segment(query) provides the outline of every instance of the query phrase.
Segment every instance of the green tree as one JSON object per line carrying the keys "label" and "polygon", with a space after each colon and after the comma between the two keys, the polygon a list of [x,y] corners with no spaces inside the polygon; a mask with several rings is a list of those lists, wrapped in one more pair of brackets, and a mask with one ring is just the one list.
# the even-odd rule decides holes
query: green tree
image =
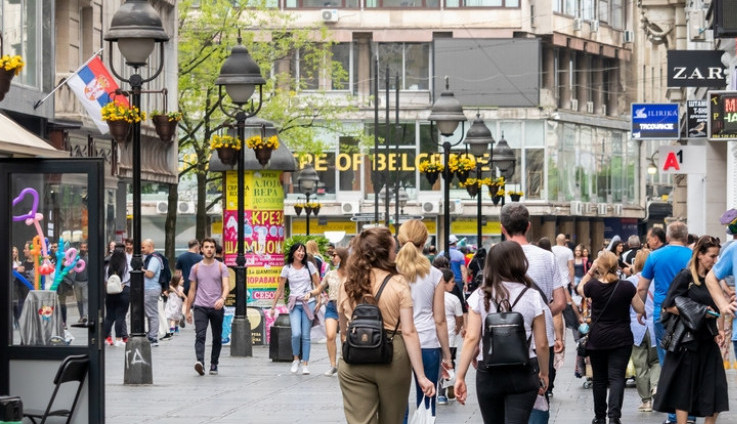
{"label": "green tree", "polygon": [[[346,82],[347,72],[339,63],[332,60],[332,43],[326,26],[294,28],[295,17],[290,13],[267,7],[265,1],[221,0],[184,0],[179,2],[178,78],[179,88],[178,106],[184,117],[179,124],[180,178],[193,175],[197,183],[196,237],[201,240],[206,234],[206,212],[218,199],[206,205],[207,184],[220,184],[221,175],[208,175],[208,165],[211,152],[208,140],[232,120],[222,113],[218,87],[214,84],[222,64],[239,38],[260,67],[267,82],[263,89],[263,103],[258,116],[274,123],[281,141],[295,153],[319,153],[325,148],[316,135],[321,131],[329,131],[361,138],[361,134],[353,134],[341,125],[340,116],[353,110],[351,99],[347,95],[345,102],[319,95],[304,95],[301,91],[310,80],[328,76],[334,85]],[[298,82],[290,73],[289,59],[299,50],[302,59],[301,78]],[[167,218],[167,251],[173,251],[176,214],[170,214]],[[178,197],[173,187],[169,199],[170,210],[176,210]],[[224,108],[232,107],[226,98]]]}

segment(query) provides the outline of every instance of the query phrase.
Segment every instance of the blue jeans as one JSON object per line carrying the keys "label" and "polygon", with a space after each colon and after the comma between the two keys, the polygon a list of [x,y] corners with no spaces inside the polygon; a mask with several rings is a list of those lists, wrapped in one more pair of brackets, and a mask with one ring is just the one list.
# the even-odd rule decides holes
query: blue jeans
{"label": "blue jeans", "polygon": [[[298,302],[289,313],[291,330],[291,340],[293,355],[298,357],[300,354],[300,343],[302,348],[302,359],[305,363],[309,361],[310,349],[311,345],[310,338],[310,334],[312,325],[312,321],[308,318],[301,302]],[[315,302],[313,300],[307,304],[311,311],[314,311]]]}
{"label": "blue jeans", "polygon": [[[427,378],[437,387],[437,383],[439,379],[440,370],[440,366],[442,358],[442,353],[441,348],[422,348],[421,350],[424,373]],[[416,376],[413,372],[416,390],[416,405],[419,406],[422,401],[424,394],[421,387],[420,387]],[[425,408],[430,403],[433,418],[436,414],[436,395],[431,398],[426,398],[425,403]],[[406,424],[408,420],[409,408],[405,412],[404,423]]]}
{"label": "blue jeans", "polygon": [[[659,316],[653,316],[653,325],[656,341],[656,347],[658,355],[659,362],[662,369],[665,358],[666,352],[660,345],[665,332],[665,330]],[[677,419],[675,414],[668,414],[667,418],[668,422],[676,423]],[[695,420],[695,417],[689,415],[688,420]],[[656,308],[660,308],[659,304]]]}

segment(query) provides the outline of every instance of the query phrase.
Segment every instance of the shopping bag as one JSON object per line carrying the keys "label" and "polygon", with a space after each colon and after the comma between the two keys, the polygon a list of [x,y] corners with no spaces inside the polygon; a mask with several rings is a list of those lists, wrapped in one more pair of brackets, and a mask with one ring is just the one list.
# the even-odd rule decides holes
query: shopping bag
{"label": "shopping bag", "polygon": [[435,417],[432,416],[431,406],[425,402],[426,397],[424,395],[420,404],[417,409],[411,417],[408,424],[433,424],[435,421]]}

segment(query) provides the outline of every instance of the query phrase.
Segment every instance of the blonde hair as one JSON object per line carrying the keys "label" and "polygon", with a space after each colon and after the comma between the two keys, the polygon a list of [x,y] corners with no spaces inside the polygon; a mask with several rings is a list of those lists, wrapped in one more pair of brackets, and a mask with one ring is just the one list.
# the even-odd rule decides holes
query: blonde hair
{"label": "blonde hair", "polygon": [[428,237],[428,232],[425,225],[422,221],[415,219],[404,222],[400,227],[397,238],[402,246],[399,251],[396,257],[396,265],[397,269],[410,283],[414,283],[418,277],[423,277],[430,272],[431,264],[429,260],[420,252]]}
{"label": "blonde hair", "polygon": [[641,272],[644,267],[646,260],[651,252],[648,248],[643,248],[637,252],[635,258],[633,262],[633,270],[635,274]]}
{"label": "blonde hair", "polygon": [[597,270],[601,278],[599,279],[610,283],[619,280],[617,272],[619,268],[618,258],[612,251],[603,251],[602,252],[597,259]]}
{"label": "blonde hair", "polygon": [[308,240],[305,244],[306,249],[306,253],[309,253],[313,255],[321,253],[319,252],[318,243],[314,240]]}

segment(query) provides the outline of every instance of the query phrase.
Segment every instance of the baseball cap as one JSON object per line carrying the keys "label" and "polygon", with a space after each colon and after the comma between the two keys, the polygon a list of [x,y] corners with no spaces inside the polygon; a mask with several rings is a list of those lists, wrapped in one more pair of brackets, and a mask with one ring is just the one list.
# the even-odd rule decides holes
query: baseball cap
{"label": "baseball cap", "polygon": [[450,235],[449,238],[449,244],[456,244],[458,242],[458,238],[454,235]]}

